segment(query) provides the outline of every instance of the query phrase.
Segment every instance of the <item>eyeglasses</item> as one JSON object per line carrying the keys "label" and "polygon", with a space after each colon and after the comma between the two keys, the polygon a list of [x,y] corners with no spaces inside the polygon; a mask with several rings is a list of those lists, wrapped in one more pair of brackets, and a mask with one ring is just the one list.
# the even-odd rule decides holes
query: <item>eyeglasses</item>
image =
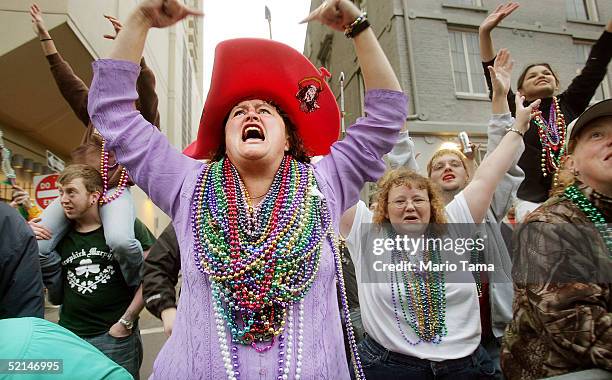
{"label": "eyeglasses", "polygon": [[397,200],[390,202],[388,202],[389,205],[397,209],[403,209],[407,206],[410,201],[415,208],[416,208],[425,206],[430,203],[429,200],[421,199],[417,199],[412,201],[404,200]]}
{"label": "eyeglasses", "polygon": [[[446,164],[445,162],[439,162],[432,166],[432,170],[435,171],[441,170],[441,169],[445,168]],[[460,160],[452,160],[448,162],[451,167],[454,168],[459,168],[463,166]]]}

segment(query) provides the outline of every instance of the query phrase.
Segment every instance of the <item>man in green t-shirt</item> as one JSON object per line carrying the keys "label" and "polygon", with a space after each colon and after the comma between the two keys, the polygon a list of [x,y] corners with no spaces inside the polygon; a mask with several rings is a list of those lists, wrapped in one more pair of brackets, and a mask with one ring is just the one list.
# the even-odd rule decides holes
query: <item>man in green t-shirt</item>
{"label": "man in green t-shirt", "polygon": [[[144,305],[142,294],[142,284],[137,288],[128,286],[124,277],[121,265],[106,243],[99,208],[99,199],[103,189],[103,183],[99,172],[92,167],[84,165],[71,165],[64,170],[58,179],[61,203],[66,217],[72,222],[69,230],[56,247],[57,256],[52,260],[47,259],[42,272],[61,272],[61,281],[50,281],[47,285],[54,299],[61,301],[59,324],[95,346],[107,356],[125,368],[136,378],[142,361],[142,343],[137,325],[137,318]],[[147,251],[155,242],[155,238],[142,222],[137,219],[134,228],[136,239],[140,241],[143,251]],[[143,257],[136,259],[122,260],[140,266],[129,271],[142,273]],[[39,239],[43,233],[44,227],[38,225],[32,227]],[[55,263],[52,267],[49,262]]]}

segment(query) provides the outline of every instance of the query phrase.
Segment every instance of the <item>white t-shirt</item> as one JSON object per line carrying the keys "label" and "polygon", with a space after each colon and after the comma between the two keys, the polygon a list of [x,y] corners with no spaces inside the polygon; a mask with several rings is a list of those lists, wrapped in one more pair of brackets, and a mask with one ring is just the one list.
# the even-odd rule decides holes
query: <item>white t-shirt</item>
{"label": "white t-shirt", "polygon": [[[375,340],[390,351],[433,361],[462,358],[471,354],[476,350],[480,342],[481,330],[478,296],[474,282],[452,283],[445,283],[446,303],[446,312],[445,317],[447,333],[438,344],[423,342],[413,345],[409,344],[399,330],[391,295],[391,285],[388,281],[377,283],[366,283],[362,280],[362,238],[371,225],[373,214],[361,200],[357,205],[355,217],[350,233],[346,240],[355,268],[357,280],[362,321],[366,332]],[[474,223],[462,191],[445,207],[448,223]],[[406,322],[398,304],[397,309],[402,330],[407,338],[412,342],[418,342],[418,337]]]}

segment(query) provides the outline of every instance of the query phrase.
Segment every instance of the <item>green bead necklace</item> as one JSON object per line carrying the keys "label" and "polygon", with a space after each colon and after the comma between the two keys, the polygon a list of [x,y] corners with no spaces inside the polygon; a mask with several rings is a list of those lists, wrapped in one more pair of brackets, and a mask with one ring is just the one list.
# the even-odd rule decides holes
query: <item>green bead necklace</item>
{"label": "green bead necklace", "polygon": [[565,197],[573,203],[578,206],[580,210],[586,214],[588,218],[596,227],[604,241],[608,250],[608,256],[612,259],[612,228],[609,227],[604,217],[601,213],[586,197],[578,188],[575,184],[574,185],[567,187],[564,192]]}

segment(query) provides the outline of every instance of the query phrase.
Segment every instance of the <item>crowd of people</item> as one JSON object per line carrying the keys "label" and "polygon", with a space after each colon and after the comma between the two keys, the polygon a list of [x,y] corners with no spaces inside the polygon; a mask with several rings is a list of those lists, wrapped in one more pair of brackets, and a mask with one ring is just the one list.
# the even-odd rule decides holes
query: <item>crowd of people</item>
{"label": "crowd of people", "polygon": [[[589,106],[612,57],[612,19],[593,48],[584,69],[562,93],[556,71],[547,63],[529,64],[519,76],[516,94],[510,87],[515,63],[507,49],[494,50],[490,32],[520,6],[513,1],[498,6],[480,25],[480,51],[491,100],[486,156],[477,166],[474,155],[458,149],[439,149],[428,160],[425,176],[419,173],[414,144],[409,135],[408,100],[365,14],[349,0],[327,0],[303,21],[322,23],[352,40],[365,86],[364,113],[339,141],[340,112],[324,72],[292,48],[271,40],[244,38],[224,41],[217,46],[211,82],[196,140],[180,153],[161,132],[154,76],[142,56],[148,32],[202,14],[177,0],[147,0],[140,2],[124,22],[105,15],[115,30],[110,57],[93,62],[94,79],[88,88],[58,52],[37,4],[30,7],[31,22],[59,91],[86,128],[81,145],[73,151],[71,164],[58,176],[60,196],[41,212],[31,205],[27,192],[15,185],[11,204],[0,203],[0,359],[27,361],[44,358],[62,358],[64,378],[138,378],[144,351],[137,318],[144,307],[162,321],[167,340],[154,362],[151,379],[281,379],[538,379],[570,374],[574,380],[612,377],[612,98]],[[157,239],[136,216],[130,188],[137,184],[173,221]],[[44,319],[44,293],[50,302],[61,306],[57,325]],[[366,182],[377,182],[375,194],[366,205],[359,195]],[[515,220],[511,245],[506,237],[509,218]],[[180,296],[175,295],[181,272]]]}

